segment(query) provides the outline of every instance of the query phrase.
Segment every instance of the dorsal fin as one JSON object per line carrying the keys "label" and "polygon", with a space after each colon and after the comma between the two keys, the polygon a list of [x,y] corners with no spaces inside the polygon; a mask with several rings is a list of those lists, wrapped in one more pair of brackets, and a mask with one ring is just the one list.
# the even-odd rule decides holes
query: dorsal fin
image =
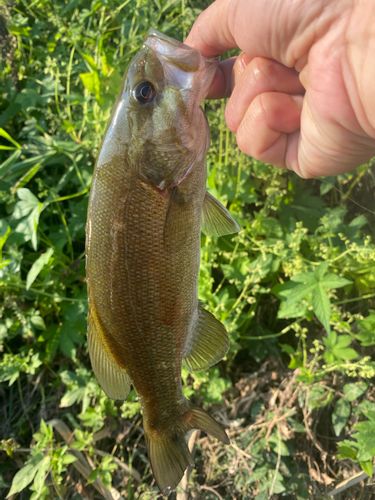
{"label": "dorsal fin", "polygon": [[204,309],[201,303],[198,303],[198,318],[196,322],[195,329],[186,348],[183,361],[188,370],[194,372],[206,370],[221,360],[225,355],[229,348],[229,340],[227,332],[223,324],[219,321],[208,311]]}

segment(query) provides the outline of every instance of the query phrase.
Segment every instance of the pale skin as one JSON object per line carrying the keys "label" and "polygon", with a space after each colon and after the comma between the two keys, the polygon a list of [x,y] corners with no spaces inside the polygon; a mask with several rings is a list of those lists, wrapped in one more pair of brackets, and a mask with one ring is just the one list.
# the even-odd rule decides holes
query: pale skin
{"label": "pale skin", "polygon": [[229,97],[225,115],[228,128],[236,133],[238,146],[244,153],[264,162],[292,170],[304,178],[335,175],[349,171],[368,161],[375,156],[375,0],[216,0],[197,19],[185,43],[201,51],[204,57],[222,54],[229,49],[239,47],[242,51],[241,56],[221,62],[207,98]]}

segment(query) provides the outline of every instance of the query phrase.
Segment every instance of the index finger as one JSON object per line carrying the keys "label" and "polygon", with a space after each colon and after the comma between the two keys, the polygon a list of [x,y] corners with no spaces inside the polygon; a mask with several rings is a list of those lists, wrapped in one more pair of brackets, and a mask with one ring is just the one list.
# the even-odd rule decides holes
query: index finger
{"label": "index finger", "polygon": [[201,52],[204,57],[210,57],[222,54],[229,49],[237,47],[237,43],[231,33],[229,26],[229,12],[230,0],[217,0],[203,11],[195,22],[189,34],[184,43]]}

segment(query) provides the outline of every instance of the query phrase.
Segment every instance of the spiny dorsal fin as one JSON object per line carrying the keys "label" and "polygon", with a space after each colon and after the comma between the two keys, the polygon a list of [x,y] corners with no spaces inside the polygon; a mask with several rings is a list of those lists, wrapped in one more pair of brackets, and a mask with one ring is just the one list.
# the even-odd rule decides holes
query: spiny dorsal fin
{"label": "spiny dorsal fin", "polygon": [[195,330],[187,346],[183,361],[188,370],[194,372],[206,370],[221,360],[229,349],[229,341],[227,332],[223,324],[219,321],[208,311],[204,309],[201,303],[198,303],[198,318],[196,324]]}
{"label": "spiny dorsal fin", "polygon": [[101,387],[108,397],[117,400],[126,400],[131,390],[131,382],[125,370],[121,367],[118,364],[104,341],[104,335],[100,326],[99,322],[91,312],[88,318],[88,348],[91,362],[94,373]]}
{"label": "spiny dorsal fin", "polygon": [[216,199],[210,193],[206,192],[203,204],[203,208],[202,231],[209,236],[221,236],[238,232],[242,229],[240,227],[232,217],[227,209]]}

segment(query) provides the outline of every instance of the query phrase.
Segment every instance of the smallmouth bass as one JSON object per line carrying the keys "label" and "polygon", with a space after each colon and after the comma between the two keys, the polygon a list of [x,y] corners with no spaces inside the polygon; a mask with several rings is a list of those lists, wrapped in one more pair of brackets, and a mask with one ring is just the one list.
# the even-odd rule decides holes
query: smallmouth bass
{"label": "smallmouth bass", "polygon": [[126,400],[133,384],[141,402],[144,429],[150,462],[156,482],[163,493],[168,494],[180,481],[187,467],[194,464],[186,443],[186,433],[192,429],[201,429],[225,443],[230,443],[223,427],[207,413],[187,400],[181,390],[181,362],[191,371],[207,370],[227,353],[229,342],[225,327],[197,301],[197,286],[200,258],[200,232],[215,235],[232,234],[240,229],[227,210],[206,191],[206,153],[209,147],[209,129],[201,104],[208,91],[218,65],[218,58],[204,59],[199,52],[154,30],[150,30],[141,49],[131,62],[125,74],[100,150],[94,172],[89,201],[86,241],[86,265],[89,305],[88,328],[88,347],[94,374],[109,398]]}

